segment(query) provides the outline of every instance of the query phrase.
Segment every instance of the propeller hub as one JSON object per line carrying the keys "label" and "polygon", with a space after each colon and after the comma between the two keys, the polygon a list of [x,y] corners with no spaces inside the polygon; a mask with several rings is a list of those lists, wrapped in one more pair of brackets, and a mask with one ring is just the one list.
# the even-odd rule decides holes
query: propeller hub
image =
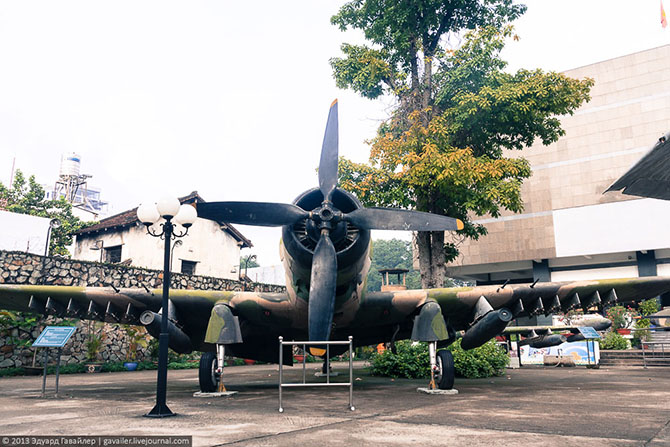
{"label": "propeller hub", "polygon": [[322,222],[328,222],[334,219],[336,215],[333,209],[332,209],[327,205],[320,208],[317,213],[319,218]]}
{"label": "propeller hub", "polygon": [[332,230],[341,221],[342,213],[338,210],[330,206],[328,202],[324,202],[322,206],[314,210],[311,214],[312,219],[320,230],[323,229]]}

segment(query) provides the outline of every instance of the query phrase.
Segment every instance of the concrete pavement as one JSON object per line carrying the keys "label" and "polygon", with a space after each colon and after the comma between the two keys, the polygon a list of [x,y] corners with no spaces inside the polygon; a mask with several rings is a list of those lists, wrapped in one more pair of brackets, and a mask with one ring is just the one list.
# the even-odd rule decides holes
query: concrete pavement
{"label": "concrete pavement", "polygon": [[[284,413],[278,413],[277,365],[226,367],[225,382],[228,389],[240,391],[235,397],[212,399],[191,397],[197,389],[197,370],[169,371],[168,405],[179,416],[157,420],[141,417],[153,407],[155,392],[155,371],[69,375],[61,376],[60,397],[40,398],[41,377],[0,378],[0,434],[5,435],[140,435],[193,435],[195,445],[278,446],[405,446],[411,444],[423,446],[591,446],[670,446],[670,368],[615,368],[592,370],[580,368],[564,368],[511,370],[503,377],[473,380],[456,379],[459,395],[445,396],[420,394],[415,388],[426,385],[426,381],[371,377],[359,364],[355,370],[354,403],[357,411],[348,411],[348,388],[314,388],[285,390]],[[300,367],[287,368],[289,379],[298,380],[301,375]],[[346,380],[346,364],[334,366],[344,374],[335,380]],[[311,380],[321,365],[311,363],[309,374]],[[49,375],[48,385],[52,396],[54,377]]]}

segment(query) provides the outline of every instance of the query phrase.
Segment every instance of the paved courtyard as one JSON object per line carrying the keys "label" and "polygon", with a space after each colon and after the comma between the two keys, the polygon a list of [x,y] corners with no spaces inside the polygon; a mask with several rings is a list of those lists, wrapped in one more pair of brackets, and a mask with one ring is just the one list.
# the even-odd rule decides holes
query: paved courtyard
{"label": "paved courtyard", "polygon": [[[277,365],[227,367],[225,383],[228,389],[239,391],[235,397],[211,399],[192,397],[197,388],[197,370],[169,371],[168,405],[179,416],[158,420],[141,417],[154,405],[155,371],[69,375],[62,376],[59,398],[53,397],[53,375],[47,380],[52,397],[40,399],[41,377],[0,378],[0,435],[192,435],[196,445],[275,446],[442,446],[604,446],[670,446],[670,368],[546,369],[509,370],[504,377],[474,380],[456,379],[457,396],[425,395],[415,390],[426,381],[394,380],[369,376],[359,364],[355,370],[354,412],[347,410],[348,392],[346,388],[314,388],[285,390],[284,413],[278,413]],[[302,370],[287,367],[289,378],[297,380]],[[311,377],[319,365],[308,365]],[[336,365],[336,369],[346,373],[346,365]],[[346,380],[344,375],[333,380]]]}

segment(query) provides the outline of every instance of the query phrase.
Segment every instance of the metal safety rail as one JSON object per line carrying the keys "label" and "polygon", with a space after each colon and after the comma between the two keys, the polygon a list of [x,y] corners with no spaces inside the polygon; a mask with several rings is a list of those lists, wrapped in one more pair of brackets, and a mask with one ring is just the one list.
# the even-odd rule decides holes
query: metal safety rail
{"label": "metal safety rail", "polygon": [[[664,327],[652,327],[650,328],[637,328],[632,330],[634,331],[649,334],[648,337],[653,339],[650,341],[641,340],[640,347],[642,352],[643,366],[646,370],[648,360],[655,364],[655,361],[666,362],[670,361],[670,328]],[[656,341],[659,337],[661,341]]]}
{"label": "metal safety rail", "polygon": [[[349,409],[354,412],[353,399],[353,337],[349,336],[347,341],[284,341],[282,335],[279,338],[279,412],[283,413],[283,396],[282,392],[283,388],[310,387],[349,386]],[[326,346],[326,354],[325,358],[326,364],[326,383],[306,383],[306,359],[307,355],[306,347],[314,345]],[[349,345],[349,382],[345,383],[330,383],[330,345]],[[291,346],[302,346],[303,351],[302,370],[302,382],[294,383],[283,383],[283,347],[288,345]]]}
{"label": "metal safety rail", "polygon": [[[652,359],[670,359],[670,351],[666,351],[667,342],[646,342],[642,341],[641,345],[643,361],[644,368],[647,369],[647,357],[650,357]],[[660,345],[660,350],[655,349]]]}

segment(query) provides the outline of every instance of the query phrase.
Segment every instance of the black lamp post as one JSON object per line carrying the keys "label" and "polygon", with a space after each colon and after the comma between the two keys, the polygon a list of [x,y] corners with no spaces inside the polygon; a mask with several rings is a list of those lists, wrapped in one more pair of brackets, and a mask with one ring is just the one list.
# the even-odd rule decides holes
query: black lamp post
{"label": "black lamp post", "polygon": [[[156,404],[152,410],[144,416],[160,418],[176,415],[167,407],[166,400],[167,372],[169,338],[168,327],[169,306],[170,270],[170,248],[172,239],[186,236],[189,228],[197,218],[197,213],[194,207],[189,205],[181,205],[176,198],[163,198],[156,204],[141,204],[136,213],[140,221],[146,226],[148,235],[164,239],[164,258],[162,304],[161,319],[161,330],[159,338],[159,356],[158,361]],[[152,225],[159,221],[161,217],[166,220],[161,225],[162,229],[159,233],[151,229]],[[184,231],[175,231],[178,224],[183,227]]]}

